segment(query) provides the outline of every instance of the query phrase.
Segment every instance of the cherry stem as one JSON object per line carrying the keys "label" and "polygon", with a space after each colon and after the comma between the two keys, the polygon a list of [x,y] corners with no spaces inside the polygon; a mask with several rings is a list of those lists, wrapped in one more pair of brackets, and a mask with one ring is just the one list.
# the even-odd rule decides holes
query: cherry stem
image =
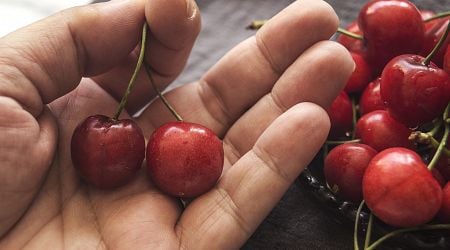
{"label": "cherry stem", "polygon": [[426,133],[431,136],[435,136],[439,131],[442,125],[443,121],[440,119],[435,119],[433,122],[434,125],[433,128],[429,131]]}
{"label": "cherry stem", "polygon": [[439,13],[435,15],[424,20],[422,21],[427,22],[428,22],[433,20],[445,17],[450,16],[450,11],[446,11],[446,12]]}
{"label": "cherry stem", "polygon": [[365,249],[367,250],[373,250],[386,240],[390,238],[398,235],[402,233],[415,231],[430,230],[441,230],[450,229],[450,224],[435,224],[433,225],[425,225],[416,227],[401,229],[393,231],[387,234],[380,238],[371,245],[370,246]]}
{"label": "cherry stem", "polygon": [[345,29],[339,27],[337,30],[337,34],[338,33],[351,37],[355,39],[362,40],[364,39],[363,36],[349,31]]}
{"label": "cherry stem", "polygon": [[444,133],[435,154],[434,155],[428,166],[428,170],[432,170],[437,163],[441,155],[446,147],[446,143],[448,139],[449,136],[450,124],[448,121],[449,114],[450,108],[450,103],[449,103],[446,108],[443,115],[444,127]]}
{"label": "cherry stem", "polygon": [[354,226],[354,232],[353,236],[354,244],[354,250],[359,250],[358,233],[359,218],[363,207],[365,203],[363,199],[358,207],[356,214]]}
{"label": "cherry stem", "polygon": [[336,145],[348,143],[357,143],[362,141],[359,139],[353,139],[351,140],[345,140],[341,141],[329,140],[326,141],[325,144],[330,145]]}
{"label": "cherry stem", "polygon": [[[411,140],[422,144],[426,144],[430,145],[435,149],[439,148],[440,142],[435,139],[430,133],[423,133],[418,131],[411,133],[411,134],[409,138]],[[446,148],[443,148],[442,151],[443,154],[450,157],[450,150]]]}
{"label": "cherry stem", "polygon": [[370,213],[369,219],[367,227],[366,236],[364,245],[364,249],[367,249],[370,243],[371,239],[372,229],[373,219],[373,215],[374,214]]}
{"label": "cherry stem", "polygon": [[160,92],[155,83],[152,74],[152,70],[148,64],[144,62],[144,66],[149,78],[151,83],[154,90],[157,94],[164,104],[176,119],[178,121],[183,121],[182,117],[181,117],[171,105],[162,93]]}
{"label": "cherry stem", "polygon": [[113,120],[118,120],[119,117],[121,113],[125,107],[127,103],[128,97],[130,94],[136,80],[141,67],[144,60],[145,48],[147,33],[147,24],[146,22],[143,26],[142,32],[142,36],[140,52],[136,66],[123,97],[122,97],[115,115],[114,114]]}
{"label": "cherry stem", "polygon": [[247,29],[253,30],[257,30],[261,28],[265,23],[267,23],[268,20],[262,19],[264,20],[255,20],[250,23],[246,28]]}
{"label": "cherry stem", "polygon": [[447,27],[444,34],[443,34],[438,42],[431,52],[430,52],[424,60],[423,63],[423,65],[428,66],[431,61],[431,60],[440,49],[442,46],[447,37],[450,30],[450,21],[447,25]]}
{"label": "cherry stem", "polygon": [[[262,19],[260,20],[255,20],[251,22],[247,27],[246,25],[246,29],[254,30],[258,30],[259,29],[269,21],[266,19]],[[353,38],[358,40],[362,40],[364,39],[363,36],[349,31],[345,29],[339,27],[336,32]]]}

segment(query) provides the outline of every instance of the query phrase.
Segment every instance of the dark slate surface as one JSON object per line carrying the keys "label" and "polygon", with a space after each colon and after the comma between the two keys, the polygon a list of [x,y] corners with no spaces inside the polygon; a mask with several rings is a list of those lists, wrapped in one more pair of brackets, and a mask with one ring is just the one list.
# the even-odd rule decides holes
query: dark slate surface
{"label": "dark slate surface", "polygon": [[[351,225],[340,220],[328,211],[305,191],[297,185],[293,185],[266,219],[242,248],[246,250],[261,249],[303,249],[340,250],[353,248],[352,233]],[[253,19],[269,18],[293,1],[286,0],[199,0],[197,2],[202,12],[203,28],[185,70],[174,85],[193,81],[197,79],[232,47],[249,36],[253,35],[252,31],[245,30],[244,27]],[[343,27],[356,17],[360,8],[366,1],[362,0],[328,0],[340,18]],[[412,2],[416,3],[419,8],[437,11],[450,10],[450,0],[417,0]]]}

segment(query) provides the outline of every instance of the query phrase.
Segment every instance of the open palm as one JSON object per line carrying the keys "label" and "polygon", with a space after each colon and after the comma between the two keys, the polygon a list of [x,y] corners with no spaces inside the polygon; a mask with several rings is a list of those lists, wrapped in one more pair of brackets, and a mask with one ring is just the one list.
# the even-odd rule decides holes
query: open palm
{"label": "open palm", "polygon": [[[113,115],[135,65],[139,34],[144,20],[148,21],[151,30],[146,59],[155,72],[155,80],[161,88],[168,85],[182,70],[200,28],[199,12],[192,0],[184,1],[143,0],[139,1],[116,1],[67,10],[9,35],[0,41],[0,249],[34,248],[39,249],[89,249],[93,248],[130,249],[238,249],[253,232],[312,158],[327,136],[329,123],[324,107],[328,106],[343,86],[353,67],[350,57],[341,46],[326,40],[335,32],[338,22],[333,10],[325,2],[313,0],[297,1],[277,15],[256,34],[233,49],[198,81],[170,91],[166,96],[186,121],[200,123],[212,129],[224,141],[225,163],[223,175],[214,189],[195,199],[184,210],[178,201],[159,192],[148,179],[143,169],[130,184],[114,190],[99,190],[88,185],[79,178],[70,160],[70,139],[75,126],[88,116],[95,114]],[[158,98],[135,118],[147,138],[155,128],[174,119]],[[127,107],[129,113],[134,114],[155,97],[148,80],[142,71]]]}

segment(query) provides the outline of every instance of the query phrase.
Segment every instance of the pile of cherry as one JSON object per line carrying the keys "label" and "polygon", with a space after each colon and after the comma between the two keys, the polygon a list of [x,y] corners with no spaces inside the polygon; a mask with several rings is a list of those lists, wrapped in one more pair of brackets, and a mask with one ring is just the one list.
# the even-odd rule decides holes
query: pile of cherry
{"label": "pile of cherry", "polygon": [[[420,10],[412,3],[406,0],[373,0],[367,2],[360,10],[358,18],[342,31],[337,40],[351,52],[356,68],[343,90],[328,109],[331,122],[331,128],[328,140],[325,145],[328,149],[324,161],[324,173],[327,184],[331,191],[343,199],[355,203],[365,203],[371,213],[381,221],[393,227],[408,228],[437,223],[450,223],[450,141],[449,137],[450,115],[450,50],[448,32],[449,12],[437,14],[426,10]],[[445,228],[450,229],[450,225],[441,225]]]}

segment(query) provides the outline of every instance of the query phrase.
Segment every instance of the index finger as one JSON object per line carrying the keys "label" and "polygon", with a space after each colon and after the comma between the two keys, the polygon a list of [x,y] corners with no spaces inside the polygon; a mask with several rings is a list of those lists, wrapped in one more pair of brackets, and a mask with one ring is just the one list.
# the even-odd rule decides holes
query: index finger
{"label": "index finger", "polygon": [[314,157],[326,138],[330,126],[327,114],[321,107],[316,104],[303,102],[294,106],[275,120],[263,133],[252,149],[248,152],[228,171],[223,176],[215,189],[198,198],[189,204],[179,221],[176,228],[182,240],[181,244],[187,248],[210,249],[237,249],[245,242],[280,199],[298,175]]}

